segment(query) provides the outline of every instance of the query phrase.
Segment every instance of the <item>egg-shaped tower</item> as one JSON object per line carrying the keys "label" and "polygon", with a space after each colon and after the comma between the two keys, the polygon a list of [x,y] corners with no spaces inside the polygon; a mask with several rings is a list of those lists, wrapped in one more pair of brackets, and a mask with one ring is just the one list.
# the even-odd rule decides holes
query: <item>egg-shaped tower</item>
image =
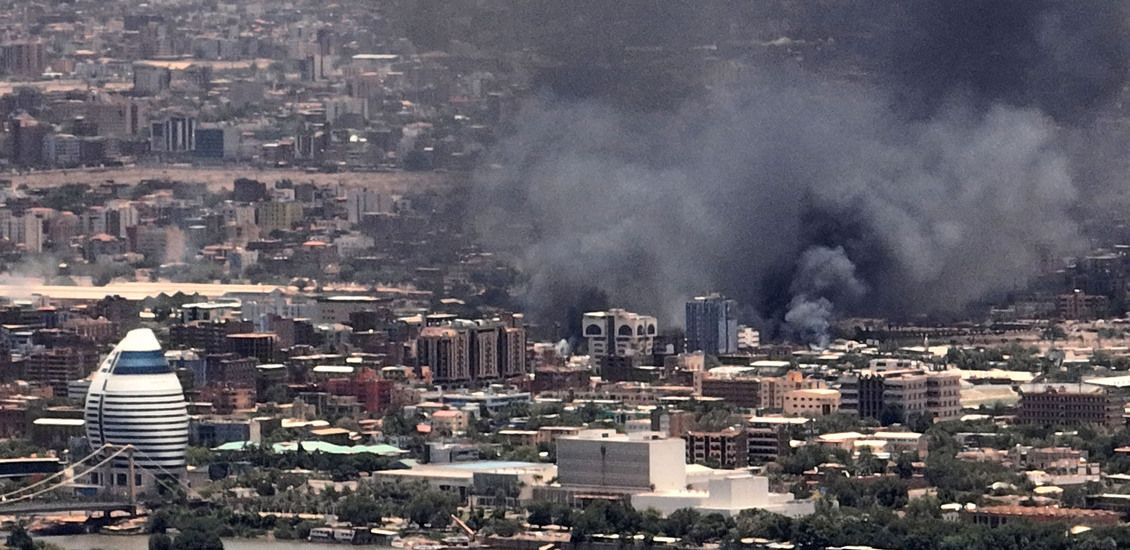
{"label": "egg-shaped tower", "polygon": [[[181,477],[185,467],[185,453],[188,441],[189,421],[182,385],[169,364],[153,331],[149,329],[130,330],[102,362],[92,377],[85,404],[85,415],[87,436],[92,447],[97,448],[104,444],[133,445],[138,451],[134,456],[135,465],[158,475],[172,474]],[[127,460],[123,456],[113,462],[108,484],[118,486],[127,485]],[[152,477],[136,475],[150,479],[134,481],[148,486]]]}

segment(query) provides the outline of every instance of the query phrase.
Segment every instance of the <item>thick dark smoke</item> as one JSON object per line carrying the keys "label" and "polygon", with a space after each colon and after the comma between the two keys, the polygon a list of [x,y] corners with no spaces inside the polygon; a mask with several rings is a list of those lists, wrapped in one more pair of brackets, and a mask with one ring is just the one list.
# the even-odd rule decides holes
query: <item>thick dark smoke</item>
{"label": "thick dark smoke", "polygon": [[[1082,241],[1071,213],[1079,195],[1060,134],[1062,126],[1085,126],[1090,116],[1113,100],[1124,82],[1124,18],[1120,9],[1097,9],[1090,15],[1077,3],[940,1],[915,3],[920,12],[891,5],[881,36],[842,56],[857,59],[874,74],[850,82],[817,70],[758,66],[744,76],[705,80],[710,92],[692,94],[671,109],[628,109],[608,100],[546,95],[530,101],[516,119],[516,130],[499,144],[490,166],[479,173],[476,203],[482,234],[496,246],[516,251],[529,280],[525,295],[535,313],[562,311],[577,292],[594,287],[606,292],[613,303],[659,314],[669,323],[681,323],[682,302],[691,294],[720,290],[781,324],[785,336],[821,344],[835,315],[845,314],[905,315],[956,310],[987,295],[1023,286],[1043,256],[1077,250]],[[804,4],[790,3],[794,21],[807,21]],[[882,8],[859,8],[859,12],[878,16]]]}
{"label": "thick dark smoke", "polygon": [[784,316],[785,327],[792,338],[798,341],[815,343],[819,346],[826,346],[830,327],[833,320],[835,304],[850,305],[865,294],[867,286],[856,277],[855,266],[845,253],[843,247],[830,248],[816,246],[806,250],[800,257],[790,291],[793,297]]}
{"label": "thick dark smoke", "polygon": [[918,0],[905,3],[907,23],[905,31],[891,32],[887,68],[905,93],[905,106],[919,113],[933,114],[945,101],[962,100],[984,109],[998,103],[1036,108],[1064,123],[1089,118],[1121,92],[1127,76],[1130,41],[1128,37],[1126,3],[1101,0],[1064,1],[1060,0]]}

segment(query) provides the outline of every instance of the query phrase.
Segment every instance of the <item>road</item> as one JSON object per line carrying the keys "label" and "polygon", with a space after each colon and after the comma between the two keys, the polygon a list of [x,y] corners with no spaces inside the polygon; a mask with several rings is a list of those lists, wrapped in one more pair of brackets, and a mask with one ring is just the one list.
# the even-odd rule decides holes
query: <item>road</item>
{"label": "road", "polygon": [[230,189],[237,178],[255,179],[269,184],[282,179],[289,179],[295,182],[312,182],[320,185],[339,184],[358,184],[378,187],[386,192],[401,193],[409,190],[449,185],[458,180],[460,175],[446,172],[361,172],[311,173],[298,169],[290,169],[218,166],[214,167],[171,165],[151,166],[144,165],[122,167],[40,171],[22,174],[0,174],[0,180],[9,180],[15,185],[26,185],[30,187],[47,187],[73,183],[97,184],[109,181],[132,184],[151,179],[167,179],[175,181],[205,183],[212,191]]}
{"label": "road", "polygon": [[40,502],[26,501],[12,504],[0,504],[0,515],[13,516],[24,516],[44,514],[55,514],[65,512],[97,512],[132,511],[134,506],[127,502]]}

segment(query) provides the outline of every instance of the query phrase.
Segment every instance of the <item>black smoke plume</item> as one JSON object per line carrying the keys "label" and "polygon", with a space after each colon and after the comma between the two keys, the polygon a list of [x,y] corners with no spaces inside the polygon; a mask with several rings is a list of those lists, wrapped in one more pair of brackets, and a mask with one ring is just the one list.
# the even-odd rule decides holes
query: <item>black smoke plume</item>
{"label": "black smoke plume", "polygon": [[[1061,133],[1065,126],[1086,137],[1088,121],[1117,98],[1125,79],[1126,17],[1114,3],[938,0],[914,2],[780,2],[788,14],[777,27],[797,37],[767,45],[817,43],[836,50],[823,64],[737,60],[729,70],[707,75],[672,107],[632,108],[599,94],[563,97],[550,90],[528,102],[477,178],[476,208],[481,234],[499,249],[514,252],[529,280],[524,294],[533,312],[552,316],[584,289],[599,288],[616,304],[659,314],[667,323],[680,323],[683,299],[705,291],[720,290],[780,324],[786,337],[821,344],[835,314],[907,315],[956,310],[989,294],[1023,286],[1043,256],[1077,250],[1082,241],[1072,212],[1079,195]],[[833,20],[816,10],[833,5],[851,15]],[[863,78],[842,76],[838,62],[858,66]],[[856,28],[868,28],[868,38],[860,39]],[[634,84],[616,81],[618,90]]]}
{"label": "black smoke plume", "polygon": [[920,114],[933,114],[945,101],[962,101],[983,109],[1002,103],[1015,106],[1033,107],[1063,123],[1074,123],[1091,117],[1120,93],[1127,78],[1128,38],[1126,3],[1097,0],[1068,1],[1056,0],[914,0],[904,4],[905,30],[887,34],[889,55],[884,66],[904,93],[904,106]]}

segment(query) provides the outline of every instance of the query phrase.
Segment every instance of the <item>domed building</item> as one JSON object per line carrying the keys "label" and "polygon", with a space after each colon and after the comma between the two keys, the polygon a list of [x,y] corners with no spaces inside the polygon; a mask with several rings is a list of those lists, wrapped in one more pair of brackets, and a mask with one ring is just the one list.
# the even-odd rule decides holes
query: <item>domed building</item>
{"label": "domed building", "polygon": [[[87,435],[91,447],[96,449],[105,444],[131,445],[138,450],[134,454],[134,465],[157,476],[172,475],[183,478],[185,466],[185,453],[188,441],[189,420],[182,386],[168,362],[154,333],[149,329],[136,329],[130,331],[102,362],[92,377],[85,404],[85,415]],[[128,486],[128,460],[122,455],[111,463],[104,480],[94,476],[90,482],[114,488]],[[152,487],[155,483],[152,475],[144,475],[138,470],[134,484],[141,487]]]}

